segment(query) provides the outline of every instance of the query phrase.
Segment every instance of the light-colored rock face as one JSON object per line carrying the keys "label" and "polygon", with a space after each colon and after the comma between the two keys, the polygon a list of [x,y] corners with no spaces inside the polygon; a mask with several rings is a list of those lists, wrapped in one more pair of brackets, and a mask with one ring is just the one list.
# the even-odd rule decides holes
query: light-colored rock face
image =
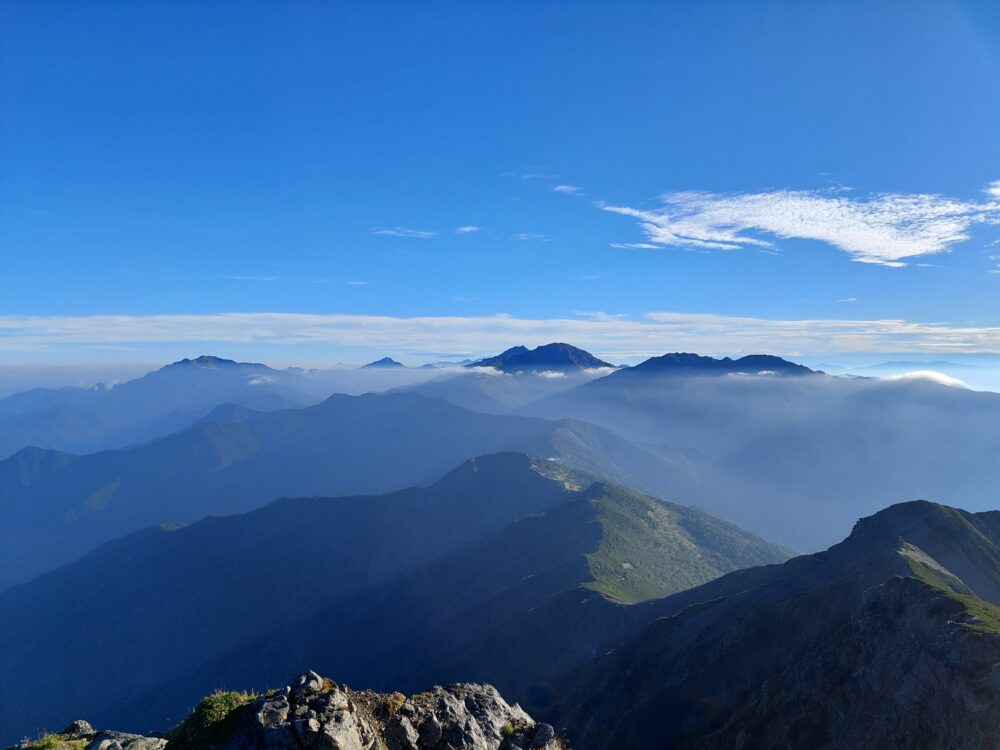
{"label": "light-colored rock face", "polygon": [[326,691],[321,679],[317,685],[311,680],[307,690],[294,691],[292,696],[295,701],[290,718],[292,732],[304,750],[365,750],[376,746],[376,733],[367,719],[360,713],[356,704],[347,693],[335,687]]}
{"label": "light-colored rock face", "polygon": [[85,750],[163,750],[167,743],[166,739],[149,737],[133,734],[109,731],[95,733]]}
{"label": "light-colored rock face", "polygon": [[[492,685],[459,684],[444,688],[439,686],[408,698],[398,693],[388,695],[367,691],[355,691],[323,678],[315,672],[307,672],[279,691],[272,691],[237,709],[225,720],[233,725],[232,735],[212,750],[558,750],[563,747],[552,726],[535,722],[517,705],[509,705]],[[85,722],[74,722],[63,735],[89,740],[85,750],[165,750],[169,743],[172,750],[189,750],[177,741],[116,732],[96,732]]]}
{"label": "light-colored rock face", "polygon": [[446,750],[509,750],[535,748],[553,750],[561,745],[551,725],[537,724],[518,705],[510,706],[492,686],[461,683],[447,688],[438,687],[408,698],[400,694],[386,695],[369,692],[356,692],[323,679],[314,673],[307,673],[296,680],[290,688],[259,698],[253,706],[252,721],[242,726],[231,742],[232,747],[262,747],[268,750],[420,750],[425,747]]}

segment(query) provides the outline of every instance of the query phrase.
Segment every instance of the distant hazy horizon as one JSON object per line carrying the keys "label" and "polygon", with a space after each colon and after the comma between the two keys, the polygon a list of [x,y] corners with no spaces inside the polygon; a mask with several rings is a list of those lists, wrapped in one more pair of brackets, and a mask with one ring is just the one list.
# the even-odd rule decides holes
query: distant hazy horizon
{"label": "distant hazy horizon", "polygon": [[[257,362],[276,369],[293,368],[352,371],[382,356],[392,357],[407,367],[418,368],[429,363],[437,364],[438,369],[427,371],[427,379],[459,372],[459,362],[497,354],[501,349],[463,352],[433,352],[403,356],[388,350],[373,358],[361,358],[351,361],[318,358],[295,360],[255,356],[246,349],[228,354],[219,354],[228,347],[218,350],[190,350],[160,359],[109,360],[101,362],[47,362],[16,364],[0,363],[0,397],[31,388],[89,387],[119,383],[136,378],[181,359],[205,355],[220,356],[242,362]],[[922,352],[874,352],[863,354],[828,353],[805,356],[777,353],[789,360],[836,375],[847,374],[874,377],[887,377],[911,372],[934,371],[958,380],[971,389],[1000,391],[1000,354],[938,354]],[[634,365],[650,357],[662,355],[668,351],[651,351],[645,355],[623,358],[609,352],[593,350],[594,355],[620,365]],[[741,356],[747,352],[696,352],[705,356]]]}

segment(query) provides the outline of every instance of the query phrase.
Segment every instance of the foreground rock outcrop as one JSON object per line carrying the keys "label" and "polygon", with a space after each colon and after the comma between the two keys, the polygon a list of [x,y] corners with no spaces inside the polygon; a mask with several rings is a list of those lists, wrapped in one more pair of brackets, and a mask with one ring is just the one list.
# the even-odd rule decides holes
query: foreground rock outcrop
{"label": "foreground rock outcrop", "polygon": [[491,685],[465,684],[440,687],[408,697],[399,693],[383,694],[370,691],[355,691],[308,671],[284,688],[261,695],[219,692],[204,699],[190,716],[166,734],[152,736],[95,730],[85,721],[75,721],[61,733],[22,742],[8,750],[164,750],[168,745],[171,750],[360,750],[557,750],[564,746],[551,724],[537,723],[515,703],[512,707]]}

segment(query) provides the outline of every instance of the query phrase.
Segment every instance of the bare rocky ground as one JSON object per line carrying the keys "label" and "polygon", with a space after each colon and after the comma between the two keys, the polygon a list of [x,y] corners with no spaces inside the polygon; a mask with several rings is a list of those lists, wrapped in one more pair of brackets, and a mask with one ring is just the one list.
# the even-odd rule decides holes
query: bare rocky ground
{"label": "bare rocky ground", "polygon": [[510,706],[491,685],[463,684],[435,688],[409,697],[400,693],[384,694],[371,691],[356,691],[308,671],[287,686],[261,695],[219,692],[204,699],[186,720],[165,734],[144,735],[95,730],[87,721],[77,720],[60,733],[22,742],[8,750],[163,750],[168,746],[173,750],[423,750],[559,750],[565,746],[551,725],[536,722],[516,704]]}

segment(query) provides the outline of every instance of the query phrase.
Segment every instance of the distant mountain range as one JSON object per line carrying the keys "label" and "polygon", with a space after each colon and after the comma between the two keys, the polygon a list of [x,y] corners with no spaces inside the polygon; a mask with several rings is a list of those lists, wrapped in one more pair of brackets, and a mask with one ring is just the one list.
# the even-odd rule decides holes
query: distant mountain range
{"label": "distant mountain range", "polygon": [[[417,388],[426,383],[432,396],[440,385],[427,383],[440,363],[422,368],[409,368],[388,356],[362,366],[355,375],[349,370],[274,369],[262,364],[237,362],[209,355],[177,361],[136,379],[118,385],[89,388],[33,389],[0,399],[0,459],[29,446],[76,453],[85,453],[140,444],[185,428],[220,404],[233,403],[260,411],[296,408],[314,404],[335,392],[354,394],[398,388]],[[518,345],[494,357],[472,362],[464,361],[448,367],[489,368],[510,374],[541,374],[571,376],[585,372],[589,378],[614,366],[582,350],[561,342],[529,349]],[[459,405],[496,413],[524,406],[527,402],[555,392],[572,383],[523,383],[487,386],[478,390],[495,392],[493,397],[478,397],[466,386],[467,399],[454,398]]]}
{"label": "distant mountain range", "polygon": [[[999,448],[1000,396],[915,381],[854,380],[829,376],[768,354],[722,359],[679,353],[657,356],[630,368],[588,367],[606,363],[563,343],[534,348],[516,347],[461,371],[387,367],[356,370],[286,372],[209,357],[183,361],[107,391],[33,391],[0,401],[0,444],[76,445],[69,453],[90,453],[95,445],[129,449],[123,455],[77,460],[27,452],[0,466],[0,477],[14,477],[10,498],[20,498],[12,517],[43,516],[53,507],[63,508],[67,542],[52,547],[64,560],[109,536],[91,536],[88,525],[109,523],[80,508],[120,507],[134,485],[147,487],[133,507],[177,507],[170,515],[141,514],[114,534],[164,520],[193,520],[205,513],[244,510],[283,494],[385,491],[428,479],[455,461],[490,450],[533,448],[516,443],[476,442],[471,451],[450,453],[447,462],[433,463],[423,475],[380,471],[389,480],[374,486],[314,481],[326,441],[348,440],[330,422],[322,440],[287,448],[294,471],[284,471],[281,450],[254,468],[258,439],[266,456],[272,447],[265,423],[222,410],[208,418],[212,402],[231,400],[283,412],[293,397],[297,409],[330,389],[361,393],[379,389],[438,398],[483,414],[578,420],[564,437],[586,422],[617,434],[614,439],[597,438],[594,426],[586,427],[584,468],[635,488],[696,505],[782,543],[805,550],[821,549],[846,533],[855,518],[903,498],[929,497],[982,510],[995,502],[1000,470],[991,457]],[[173,440],[198,420],[243,422],[244,437],[201,438],[208,448],[192,453],[190,479],[165,470],[166,477],[143,470],[144,456],[169,455],[162,444],[148,453],[134,453],[165,430],[181,454],[188,438]],[[43,553],[16,539],[8,545],[13,565],[0,576],[0,586],[16,580],[16,569],[40,571],[31,561]],[[613,442],[643,468],[602,467],[598,456]],[[67,466],[57,472],[65,479],[45,479],[28,489],[22,476],[34,476],[36,466]],[[440,426],[427,421],[420,432],[424,441],[447,429],[447,419]],[[274,424],[297,424],[300,418],[284,413]],[[552,456],[576,450],[566,438]],[[357,473],[339,468],[329,474],[349,480]],[[236,461],[212,456],[235,449]],[[56,395],[69,403],[43,408]],[[117,420],[113,429],[96,414]],[[99,513],[108,520],[121,510]],[[31,437],[49,430],[46,440]]]}
{"label": "distant mountain range", "polygon": [[89,452],[139,443],[177,431],[197,420],[222,403],[233,403],[258,410],[286,409],[314,404],[330,393],[324,385],[295,373],[273,369],[262,364],[242,363],[211,356],[204,356],[193,359],[183,359],[139,378],[111,387],[44,389],[39,388],[12,395],[0,401],[0,459],[28,446],[73,452]]}
{"label": "distant mountain range", "polygon": [[472,459],[431,486],[376,497],[285,499],[249,514],[209,519],[177,530],[149,529],[108,543],[79,561],[0,595],[0,736],[7,739],[53,724],[70,711],[125,730],[167,725],[186,713],[193,691],[227,685],[276,684],[305,658],[322,668],[336,663],[340,679],[407,690],[465,673],[474,681],[492,674],[522,700],[545,702],[544,681],[604,651],[628,627],[633,603],[685,589],[741,567],[786,559],[788,552],[711,516],[593,480],[550,461],[509,453]]}

